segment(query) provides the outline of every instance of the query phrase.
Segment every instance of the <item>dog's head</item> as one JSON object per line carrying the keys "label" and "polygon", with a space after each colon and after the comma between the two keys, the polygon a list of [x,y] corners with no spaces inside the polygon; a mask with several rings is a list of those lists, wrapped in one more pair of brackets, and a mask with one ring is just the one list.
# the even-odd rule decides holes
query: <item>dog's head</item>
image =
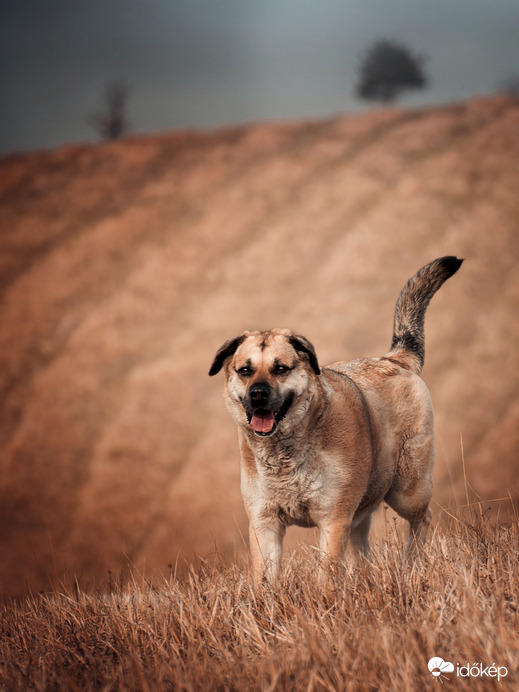
{"label": "dog's head", "polygon": [[268,332],[246,332],[224,343],[216,354],[208,375],[216,375],[225,365],[226,377],[226,402],[230,412],[237,423],[248,428],[258,436],[263,437],[274,435],[283,422],[289,426],[296,425],[307,410],[312,379],[321,373],[314,348],[307,339],[286,329],[276,329]]}

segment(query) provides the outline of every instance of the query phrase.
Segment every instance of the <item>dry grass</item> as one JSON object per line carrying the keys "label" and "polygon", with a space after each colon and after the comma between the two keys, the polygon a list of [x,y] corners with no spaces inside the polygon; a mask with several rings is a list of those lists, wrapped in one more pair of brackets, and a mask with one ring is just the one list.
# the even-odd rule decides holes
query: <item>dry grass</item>
{"label": "dry grass", "polygon": [[326,588],[315,579],[319,555],[306,545],[287,557],[281,582],[273,589],[266,587],[256,594],[251,588],[249,571],[238,566],[221,566],[217,559],[193,569],[182,580],[172,576],[158,586],[139,578],[126,586],[116,586],[112,580],[94,593],[75,586],[2,606],[0,681],[1,690],[418,690],[440,689],[427,667],[428,660],[436,655],[460,665],[477,663],[507,667],[508,675],[500,680],[488,676],[463,678],[453,673],[444,682],[460,690],[517,690],[519,613],[518,523],[499,524],[474,513],[463,518],[451,516],[435,527],[421,563],[411,566],[402,561],[400,538],[391,530],[390,540],[374,547],[372,561],[351,566],[344,575],[332,575]]}

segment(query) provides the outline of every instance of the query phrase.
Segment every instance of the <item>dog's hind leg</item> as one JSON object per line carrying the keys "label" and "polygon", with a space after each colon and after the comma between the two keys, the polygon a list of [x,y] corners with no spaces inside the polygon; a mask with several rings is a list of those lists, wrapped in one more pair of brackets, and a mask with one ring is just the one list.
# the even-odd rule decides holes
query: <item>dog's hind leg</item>
{"label": "dog's hind leg", "polygon": [[371,526],[372,516],[370,512],[354,518],[350,535],[351,545],[356,552],[361,553],[367,558],[369,558],[369,552],[370,548],[369,543],[369,534]]}
{"label": "dog's hind leg", "polygon": [[431,520],[432,513],[429,506],[432,493],[432,472],[434,460],[434,449],[432,434],[419,434],[407,441],[402,450],[398,464],[399,472],[385,499],[392,509],[409,522],[409,536],[405,552],[410,556],[416,555],[424,543]]}
{"label": "dog's hind leg", "polygon": [[413,518],[409,520],[410,529],[409,532],[409,536],[406,548],[406,553],[412,557],[424,545],[427,533],[431,522],[432,514],[432,509],[428,506],[426,510]]}
{"label": "dog's hind leg", "polygon": [[406,549],[406,554],[412,558],[419,553],[425,541],[431,520],[432,514],[428,501],[417,509],[408,496],[391,491],[386,495],[385,500],[393,510],[409,522],[409,534]]}
{"label": "dog's hind leg", "polygon": [[394,511],[409,522],[409,535],[406,547],[406,554],[411,557],[415,556],[419,552],[425,541],[431,520],[432,515],[432,511],[429,506],[430,498],[430,493],[425,487],[421,490],[412,494],[401,492],[395,489],[391,489],[384,499]]}

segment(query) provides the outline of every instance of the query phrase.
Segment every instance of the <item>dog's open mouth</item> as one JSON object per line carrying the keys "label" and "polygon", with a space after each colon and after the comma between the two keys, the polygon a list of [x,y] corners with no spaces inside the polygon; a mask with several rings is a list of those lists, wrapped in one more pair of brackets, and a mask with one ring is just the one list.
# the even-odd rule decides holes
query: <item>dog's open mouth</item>
{"label": "dog's open mouth", "polygon": [[279,411],[260,408],[251,413],[247,414],[248,420],[257,435],[262,436],[267,436],[274,433],[278,423],[281,422],[288,412],[293,402],[293,395],[290,395],[285,402]]}

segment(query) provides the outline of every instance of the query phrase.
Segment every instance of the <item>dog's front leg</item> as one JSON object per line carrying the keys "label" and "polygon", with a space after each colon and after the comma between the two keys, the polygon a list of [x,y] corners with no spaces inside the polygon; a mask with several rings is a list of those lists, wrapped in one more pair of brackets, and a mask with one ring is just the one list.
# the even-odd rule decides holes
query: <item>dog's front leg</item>
{"label": "dog's front leg", "polygon": [[274,582],[280,572],[282,555],[283,539],[286,531],[285,526],[277,520],[265,521],[266,520],[258,521],[251,520],[249,524],[249,538],[253,572],[254,584],[259,585],[265,577],[270,583]]}
{"label": "dog's front leg", "polygon": [[352,522],[351,518],[342,518],[339,520],[331,520],[323,522],[319,525],[320,534],[319,539],[319,546],[322,553],[325,563],[338,564],[344,561]]}

